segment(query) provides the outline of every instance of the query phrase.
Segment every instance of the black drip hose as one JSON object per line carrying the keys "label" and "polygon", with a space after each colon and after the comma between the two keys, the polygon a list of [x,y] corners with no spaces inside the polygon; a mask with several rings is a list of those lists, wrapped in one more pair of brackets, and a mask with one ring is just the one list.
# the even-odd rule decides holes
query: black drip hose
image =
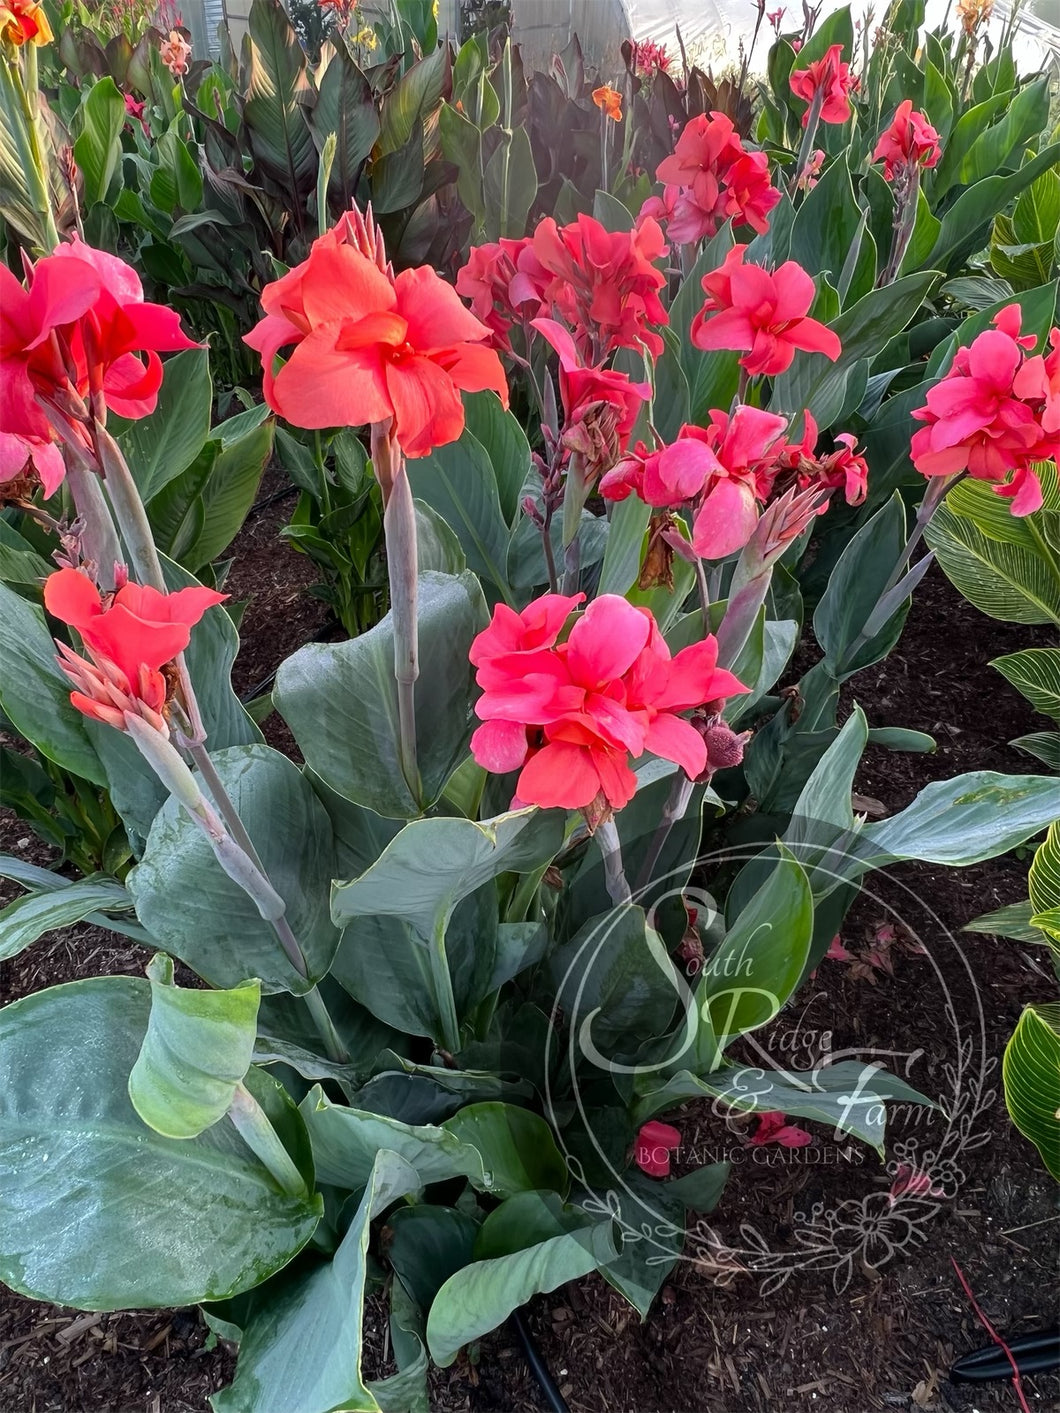
{"label": "black drip hose", "polygon": [[544,1359],[540,1349],[533,1337],[520,1310],[512,1312],[510,1319],[519,1340],[526,1361],[540,1388],[551,1413],[570,1413],[569,1406],[560,1391]]}
{"label": "black drip hose", "polygon": [[[1052,1329],[1014,1339],[1007,1344],[1021,1376],[1060,1369],[1060,1330]],[[1012,1365],[1005,1352],[995,1343],[963,1356],[955,1362],[950,1371],[950,1378],[955,1382],[984,1382],[1013,1378]]]}

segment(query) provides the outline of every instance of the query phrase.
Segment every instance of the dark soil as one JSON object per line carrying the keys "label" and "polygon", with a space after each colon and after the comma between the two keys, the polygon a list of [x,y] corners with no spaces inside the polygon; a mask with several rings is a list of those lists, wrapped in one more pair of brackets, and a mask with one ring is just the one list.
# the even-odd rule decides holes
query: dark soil
{"label": "dark soil", "polygon": [[[728,1158],[733,1174],[716,1214],[698,1228],[645,1323],[598,1277],[536,1300],[528,1321],[573,1413],[746,1413],[792,1408],[842,1413],[923,1409],[968,1413],[1018,1407],[1010,1384],[958,1388],[945,1377],[953,1357],[987,1341],[951,1264],[958,1263],[986,1314],[1007,1338],[1056,1322],[1060,1303],[1057,1194],[1033,1149],[1010,1127],[999,1092],[998,1060],[1025,1001],[1055,999],[1052,971],[1030,947],[957,930],[980,913],[1025,896],[1027,858],[1011,856],[963,871],[905,865],[860,897],[841,934],[860,964],[825,961],[770,1043],[775,1060],[805,1068],[829,1050],[891,1048],[889,1066],[957,1112],[957,1123],[912,1107],[897,1114],[887,1152],[926,1162],[942,1177],[943,1196],[886,1204],[894,1174],[868,1150],[837,1143],[817,1126],[811,1148],[748,1147],[747,1130],[691,1105],[673,1120],[682,1131],[681,1166]],[[976,768],[1024,773],[1037,767],[1006,742],[1041,725],[1020,696],[984,664],[992,657],[1045,639],[1038,630],[993,623],[968,607],[934,570],[921,587],[902,640],[887,662],[858,676],[852,692],[874,726],[908,726],[932,733],[939,743],[935,755],[899,755],[873,748],[865,759],[857,790],[893,813],[929,781]],[[205,1350],[205,1331],[194,1311],[85,1316],[0,1293],[0,1413],[204,1413],[209,1394],[231,1379],[232,1355],[222,1347]],[[320,627],[325,610],[303,594],[314,567],[274,538],[290,503],[272,503],[243,532],[228,587],[248,602],[238,674],[244,692]],[[508,1328],[486,1339],[474,1357],[432,1375],[432,1407],[440,1413],[528,1413],[545,1405]],[[0,1003],[76,975],[141,971],[143,950],[87,926],[50,937],[0,969]],[[877,1213],[871,1242],[837,1235],[816,1270],[806,1270],[808,1221],[857,1210]],[[1029,1407],[1060,1411],[1060,1379],[1025,1380]],[[39,860],[47,855],[8,817],[0,846]],[[770,1292],[760,1271],[762,1246],[794,1274]],[[849,1270],[836,1277],[834,1251],[853,1253]]]}

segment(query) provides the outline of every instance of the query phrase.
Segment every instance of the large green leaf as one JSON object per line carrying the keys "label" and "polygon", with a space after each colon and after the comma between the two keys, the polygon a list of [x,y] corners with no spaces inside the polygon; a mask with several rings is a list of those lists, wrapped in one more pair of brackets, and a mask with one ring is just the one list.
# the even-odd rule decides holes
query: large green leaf
{"label": "large green leaf", "polygon": [[357,1190],[368,1181],[376,1153],[384,1148],[398,1154],[415,1170],[421,1186],[459,1176],[469,1178],[476,1187],[488,1191],[491,1185],[479,1150],[444,1128],[433,1125],[411,1125],[386,1116],[332,1103],[316,1085],[301,1103],[301,1112],[309,1133],[318,1180],[344,1190]]}
{"label": "large green leaf", "polygon": [[183,351],[168,359],[155,411],[144,418],[129,423],[113,417],[114,430],[144,501],[149,502],[171,481],[188,468],[199,454],[209,434],[213,392],[209,364],[209,352],[205,347]]}
{"label": "large green leaf", "polygon": [[617,1253],[609,1222],[580,1231],[562,1234],[518,1252],[472,1263],[453,1274],[440,1289],[428,1315],[427,1338],[433,1360],[444,1368],[452,1363],[461,1347],[500,1325],[514,1309],[527,1302],[533,1294],[554,1290],[558,1286],[585,1275],[615,1259]]}
{"label": "large green leaf", "polygon": [[332,917],[340,928],[356,918],[385,915],[405,919],[425,941],[443,935],[457,904],[502,872],[532,873],[552,860],[563,843],[564,817],[560,811],[542,811],[532,807],[476,823],[462,818],[416,819],[405,826],[386,848],[377,861],[356,880],[335,885],[332,896]]}
{"label": "large green leaf", "polygon": [[856,851],[862,863],[875,868],[898,859],[912,859],[958,867],[968,866],[1002,854],[1031,838],[1060,816],[1060,779],[1037,776],[1008,776],[983,770],[928,784],[905,810],[887,819],[865,825]]}
{"label": "large green leaf", "polygon": [[81,109],[82,129],[73,146],[73,155],[84,182],[83,198],[86,209],[96,203],[105,201],[118,167],[122,152],[121,135],[126,119],[124,100],[113,79],[108,75],[97,80],[85,95]]}
{"label": "large green leaf", "polygon": [[16,900],[0,910],[0,960],[7,960],[19,954],[46,932],[80,922],[103,910],[128,911],[132,909],[132,899],[123,885],[105,881],[83,880],[53,891],[31,893]]}
{"label": "large green leaf", "polygon": [[246,59],[244,116],[254,157],[276,181],[281,182],[297,207],[298,193],[312,185],[317,166],[317,155],[305,113],[312,100],[312,90],[306,71],[306,60],[295,30],[278,0],[253,0],[249,16],[249,34],[243,51]]}
{"label": "large green leaf", "polygon": [[1003,1075],[1006,1105],[1014,1124],[1037,1148],[1050,1174],[1060,1182],[1060,1004],[1026,1006],[1004,1052]]}
{"label": "large green leaf", "polygon": [[1031,924],[1033,906],[1029,900],[1008,905],[983,915],[964,925],[962,930],[988,934],[1035,945],[1041,945],[1047,941],[1040,929]]}
{"label": "large green leaf", "polygon": [[1060,816],[1050,824],[1046,839],[1036,852],[1029,871],[1028,888],[1032,914],[1029,920],[1032,926],[1040,928],[1055,951],[1060,952],[1060,927],[1056,924],[1060,911]]}
{"label": "large green leaf", "polygon": [[168,799],[153,823],[143,858],[127,879],[140,918],[167,951],[182,959],[212,985],[225,989],[258,977],[265,992],[285,990],[301,995],[328,972],[340,938],[328,914],[328,890],[336,868],[333,835],[327,814],[300,771],[284,756],[261,744],[214,752],[212,760],[260,856],[269,879],[287,905],[287,918],[307,960],[309,977],[303,977],[287,957],[270,923],[261,917],[253,900],[222,870],[206,837],[174,799]]}
{"label": "large green leaf", "polygon": [[177,1139],[194,1138],[226,1116],[237,1086],[244,1080],[253,1058],[260,993],[258,982],[227,990],[176,987],[172,960],[160,952],[152,959],[147,972],[151,987],[151,1010],[143,1045],[129,1078],[129,1096],[141,1120],[158,1133]]}
{"label": "large green leaf", "polygon": [[464,395],[466,427],[485,452],[492,466],[503,518],[510,525],[514,525],[520,512],[520,493],[532,469],[529,443],[517,418],[503,406],[495,392],[487,391]]}
{"label": "large green leaf", "polygon": [[1060,721],[1060,649],[1052,648],[1027,649],[992,660],[991,664],[1028,699],[1037,712]]}
{"label": "large green leaf", "polygon": [[780,1010],[803,976],[813,933],[814,905],[809,880],[801,864],[781,845],[780,855],[768,878],[738,914],[707,963],[696,996],[718,1044],[718,1056],[732,1039],[768,1023]]}
{"label": "large green leaf", "polygon": [[379,134],[379,117],[371,86],[341,43],[318,80],[316,101],[309,114],[309,124],[318,148],[322,148],[329,134],[334,132],[336,139],[335,157],[329,182],[329,194],[343,210],[348,209],[354,197],[360,172]]}
{"label": "large green leaf", "polygon": [[490,1181],[490,1190],[498,1196],[508,1197],[515,1193],[539,1189],[564,1192],[569,1181],[565,1162],[558,1149],[549,1126],[541,1116],[525,1108],[499,1102],[485,1102],[466,1106],[442,1125],[443,1129],[479,1152]]}
{"label": "large green leaf", "polygon": [[448,45],[443,45],[411,65],[388,94],[382,106],[379,148],[383,154],[393,153],[407,144],[418,124],[425,124],[451,88],[450,50]]}
{"label": "large green leaf", "polygon": [[1060,623],[1060,576],[1036,547],[988,537],[972,520],[954,513],[944,504],[934,514],[927,527],[926,538],[948,578],[974,606],[993,618],[1027,624]]}
{"label": "large green leaf", "polygon": [[472,728],[469,705],[473,689],[473,672],[467,656],[473,638],[486,625],[487,613],[479,584],[470,572],[455,577],[428,572],[419,576],[419,626],[420,674],[415,691],[419,736],[419,766],[425,800],[414,800],[402,773],[398,753],[398,703],[393,668],[393,633],[391,616],[352,641],[335,645],[307,644],[279,667],[274,694],[275,705],[290,726],[309,766],[336,792],[386,817],[411,818],[436,799],[467,748]]}
{"label": "large green leaf", "polygon": [[416,498],[424,501],[441,515],[460,540],[470,569],[493,584],[503,597],[510,599],[506,568],[509,529],[501,507],[498,478],[488,453],[469,429],[465,429],[459,440],[434,449],[430,455],[408,462],[409,480]]}
{"label": "large green leaf", "polygon": [[148,982],[123,976],[82,980],[33,994],[0,1011],[0,1278],[26,1296],[95,1311],[173,1306],[224,1298],[259,1283],[288,1262],[310,1238],[322,1211],[321,1200],[284,1194],[230,1124],[218,1124],[194,1140],[179,1141],[157,1135],[140,1121],[129,1100],[126,1085],[146,1031],[151,1004]]}
{"label": "large green leaf", "polygon": [[1060,142],[1048,146],[1012,174],[987,176],[964,192],[945,214],[937,242],[928,259],[935,268],[954,269],[982,244],[986,230],[998,211],[1002,210],[1027,187],[1060,159]]}
{"label": "large green leaf", "polygon": [[396,1154],[383,1150],[377,1154],[356,1212],[332,1260],[311,1268],[292,1279],[275,1282],[251,1296],[249,1311],[244,1323],[235,1378],[230,1386],[210,1399],[214,1413],[329,1413],[376,1413],[380,1405],[364,1383],[361,1366],[364,1298],[369,1274],[368,1243],[372,1219],[419,1184],[415,1171]]}
{"label": "large green leaf", "polygon": [[906,538],[906,516],[901,496],[896,492],[850,540],[832,573],[813,617],[814,632],[825,652],[824,661],[829,672],[839,680],[887,655],[897,641],[908,609],[907,600],[875,634],[862,641],[862,630],[866,629],[903,550]]}
{"label": "large green leaf", "polygon": [[87,731],[85,717],[70,704],[71,684],[56,664],[57,651],[42,610],[0,582],[0,707],[16,729],[48,759],[94,784],[105,785],[107,777]]}

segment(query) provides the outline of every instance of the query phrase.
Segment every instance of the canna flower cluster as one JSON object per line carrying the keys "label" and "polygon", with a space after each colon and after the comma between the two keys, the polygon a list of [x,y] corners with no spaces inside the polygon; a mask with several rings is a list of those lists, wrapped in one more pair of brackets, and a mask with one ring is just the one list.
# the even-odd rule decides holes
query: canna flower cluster
{"label": "canna flower cluster", "polygon": [[585,597],[550,594],[534,600],[521,614],[500,603],[490,624],[473,642],[470,655],[482,693],[474,709],[482,723],[472,736],[472,755],[486,769],[499,774],[519,770],[516,799],[543,807],[592,810],[593,816],[627,805],[638,785],[629,761],[649,752],[675,762],[693,779],[703,772],[707,758],[703,735],[678,713],[748,691],[732,674],[717,667],[717,642],[712,636],[672,656],[651,614],[615,595],[600,595],[580,614],[565,641],[560,641],[569,616]]}
{"label": "canna flower cluster", "polygon": [[25,288],[7,268],[0,265],[0,420],[5,436],[0,448],[0,480],[12,479],[16,461],[34,466],[49,494],[63,476],[55,449],[48,450],[53,438],[52,427],[37,399],[42,398],[71,420],[85,421],[88,403],[97,421],[104,421],[107,409],[129,419],[139,419],[154,411],[163,374],[159,352],[196,347],[181,330],[179,316],[166,307],[144,301],[142,285],[134,270],[116,257],[89,247],[76,236],[30,267]]}
{"label": "canna flower cluster", "polygon": [[859,88],[861,82],[851,71],[849,65],[842,60],[842,45],[832,45],[823,58],[810,64],[804,69],[793,71],[790,76],[791,91],[809,105],[802,118],[802,126],[807,127],[815,100],[820,104],[819,119],[824,122],[842,124],[851,118],[850,94]]}
{"label": "canna flower cluster", "polygon": [[702,559],[721,559],[745,546],[756,529],[763,505],[789,490],[843,490],[849,504],[858,504],[866,495],[868,469],[864,459],[855,453],[855,438],[848,433],[837,436],[838,448],[820,458],[816,457],[817,427],[810,413],[806,414],[803,440],[793,444],[784,437],[788,425],[783,417],[740,403],[732,413],[713,411],[707,428],[685,425],[672,444],[651,452],[641,443],[601,479],[600,492],[607,500],[623,500],[633,493],[655,509],[687,508],[692,514],[692,551]]}
{"label": "canna flower cluster", "polygon": [[958,349],[948,373],[927,393],[926,405],[911,414],[925,424],[911,439],[911,460],[924,476],[949,476],[961,473],[995,484],[996,493],[1012,500],[1011,513],[1023,517],[1041,508],[1043,491],[1033,463],[1060,457],[1060,329],[1051,329],[1048,353],[1027,356],[1036,341],[1033,335],[1020,335],[1021,309],[1015,303],[1000,311],[992,320],[994,327],[981,333],[968,347]]}
{"label": "canna flower cluster", "polygon": [[78,632],[88,654],[87,659],[60,642],[58,664],[75,686],[69,701],[85,715],[121,730],[127,730],[126,713],[139,717],[165,736],[169,734],[163,712],[170,690],[164,669],[189,645],[191,629],[208,609],[228,596],[198,585],[168,594],[129,582],[123,568],[117,576],[119,585],[114,593],[103,596],[93,581],[82,571],[67,567],[50,575],[44,585],[44,604],[49,613]]}
{"label": "canna flower cluster", "polygon": [[521,240],[504,240],[472,249],[467,265],[457,274],[456,290],[471,302],[472,313],[492,330],[495,347],[510,348],[509,333],[514,324],[528,325],[536,318],[560,318],[567,326],[586,365],[599,366],[619,347],[644,348],[657,357],[663,350],[663,339],[653,330],[669,321],[658,294],[666,279],[655,263],[668,252],[659,224],[651,218],[643,220],[635,231],[610,233],[592,217],[583,215],[562,229],[551,217],[541,221],[532,235]]}
{"label": "canna flower cluster", "polygon": [[639,41],[630,41],[630,61],[636,74],[646,77],[651,77],[658,73],[668,73],[671,65],[671,59],[664,46],[649,39]]}
{"label": "canna flower cluster", "polygon": [[934,168],[941,156],[940,135],[927,121],[923,114],[913,111],[911,100],[906,99],[899,105],[891,124],[881,135],[873,154],[873,162],[884,162],[884,176],[887,181],[894,181],[903,173],[919,167],[927,169]]}
{"label": "canna flower cluster", "polygon": [[673,154],[660,164],[655,175],[664,185],[663,196],[650,198],[641,208],[641,215],[666,221],[668,238],[679,244],[689,244],[714,235],[725,220],[732,219],[735,225],[747,224],[760,234],[768,230],[768,214],[780,199],[781,192],[771,184],[766,153],[746,151],[731,120],[724,113],[716,112],[692,118],[681,133]]}
{"label": "canna flower cluster", "polygon": [[[464,307],[454,289],[428,267],[411,268],[396,275],[363,245],[364,224],[352,212],[314,243],[306,260],[262,291],[265,316],[244,339],[263,356],[264,396],[270,407],[296,426],[313,429],[392,422],[392,434],[406,457],[419,457],[460,437],[465,421],[460,392],[493,389],[507,407],[507,382],[497,353],[486,344],[490,330]],[[274,359],[282,348],[294,344],[293,350],[278,374],[273,371]]]}
{"label": "canna flower cluster", "polygon": [[740,362],[750,376],[772,376],[788,369],[797,350],[822,353],[833,361],[839,357],[842,348],[838,336],[814,318],[807,317],[816,293],[813,279],[795,261],[787,261],[772,273],[760,266],[743,263],[748,246],[737,244],[729,251],[721,267],[702,278],[702,286],[708,298],[691,325],[691,341],[702,350],[731,349],[745,352]]}

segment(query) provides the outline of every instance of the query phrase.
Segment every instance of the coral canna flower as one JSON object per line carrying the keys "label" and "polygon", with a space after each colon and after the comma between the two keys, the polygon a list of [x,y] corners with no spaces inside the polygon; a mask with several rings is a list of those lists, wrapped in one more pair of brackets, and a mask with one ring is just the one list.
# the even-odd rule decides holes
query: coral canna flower
{"label": "coral canna flower", "polygon": [[200,585],[165,594],[152,588],[124,581],[113,595],[103,596],[93,581],[82,571],[67,567],[50,575],[43,586],[46,611],[78,632],[92,661],[87,661],[61,643],[59,664],[79,689],[70,694],[73,705],[87,715],[124,729],[123,711],[131,710],[149,720],[158,729],[167,693],[162,669],[189,645],[192,626],[198,623],[207,609],[228,597]]}
{"label": "coral canna flower", "polygon": [[608,85],[604,85],[592,91],[592,102],[611,120],[616,122],[621,121],[622,116],[621,101],[621,93]]}
{"label": "coral canna flower", "polygon": [[701,734],[679,713],[748,690],[730,673],[717,667],[717,644],[712,635],[672,656],[650,613],[615,595],[601,595],[580,615],[563,644],[558,642],[570,608],[580,600],[548,594],[520,614],[500,604],[490,625],[475,639],[470,652],[483,693],[474,709],[483,723],[472,737],[472,754],[486,769],[501,773],[520,769],[516,798],[546,808],[587,809],[602,800],[611,810],[623,807],[635,793],[637,781],[628,761],[649,752],[675,762],[693,779],[706,767],[706,748]]}
{"label": "coral canna flower", "polygon": [[43,6],[33,0],[5,0],[0,6],[0,41],[20,47],[28,42],[40,46],[53,42],[53,34]]}
{"label": "coral canna flower", "polygon": [[[790,86],[793,93],[811,106],[819,91],[824,94],[819,116],[821,121],[841,124],[849,120],[851,113],[849,94],[859,88],[860,82],[842,59],[842,45],[832,45],[822,59],[810,64],[806,69],[793,71],[790,76]],[[802,116],[802,126],[808,125],[810,107]]]}
{"label": "coral canna flower", "polygon": [[772,376],[788,369],[797,350],[821,353],[834,361],[841,355],[841,344],[836,334],[814,318],[806,317],[816,295],[813,280],[797,262],[787,261],[771,273],[760,266],[743,263],[748,246],[737,244],[729,251],[721,267],[703,277],[702,286],[709,297],[691,325],[691,339],[696,348],[742,350],[746,355],[739,361],[749,374]]}
{"label": "coral canna flower", "polygon": [[174,29],[169,32],[168,38],[160,42],[159,53],[162,62],[170,71],[174,79],[183,76],[187,71],[192,48],[179,31]]}
{"label": "coral canna flower", "polygon": [[891,124],[881,135],[873,154],[873,162],[884,161],[884,178],[891,182],[900,171],[917,166],[929,169],[935,166],[941,157],[941,151],[939,134],[921,113],[913,111],[911,99],[906,99],[899,105]]}
{"label": "coral canna flower", "polygon": [[[263,290],[262,302],[266,315],[243,341],[263,355],[265,397],[271,408],[295,426],[313,429],[393,422],[392,433],[406,456],[416,458],[459,438],[465,425],[460,391],[494,390],[507,407],[507,385],[498,354],[486,344],[491,330],[463,306],[456,291],[427,266],[405,270],[394,277],[357,246],[354,225],[346,218],[314,243],[306,260]],[[286,364],[275,376],[271,365],[280,348],[295,344]]]}
{"label": "coral canna flower", "polygon": [[731,217],[736,225],[747,224],[761,234],[768,229],[768,213],[780,199],[781,192],[770,184],[768,160],[764,152],[747,152],[730,118],[719,111],[693,117],[681,132],[672,155],[661,162],[655,175],[665,186],[663,198],[651,198],[641,207],[641,215],[667,219],[669,239],[684,245],[714,234],[723,222]]}

